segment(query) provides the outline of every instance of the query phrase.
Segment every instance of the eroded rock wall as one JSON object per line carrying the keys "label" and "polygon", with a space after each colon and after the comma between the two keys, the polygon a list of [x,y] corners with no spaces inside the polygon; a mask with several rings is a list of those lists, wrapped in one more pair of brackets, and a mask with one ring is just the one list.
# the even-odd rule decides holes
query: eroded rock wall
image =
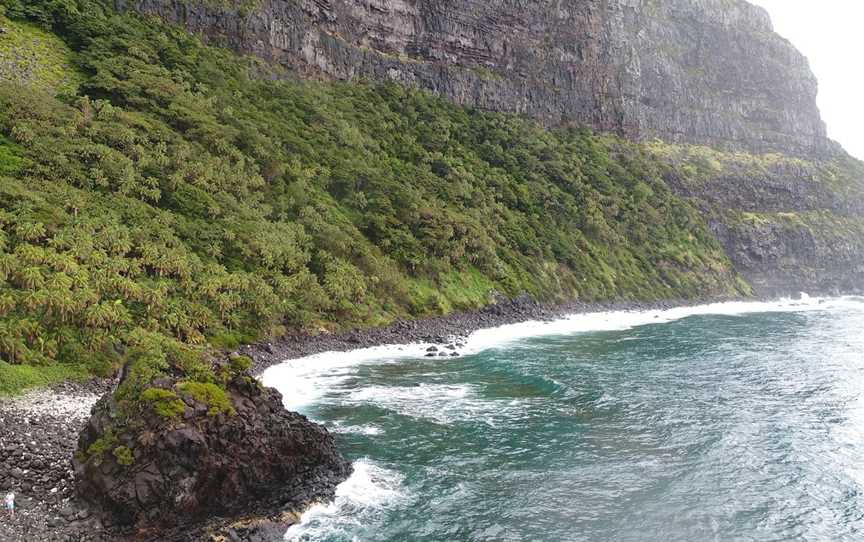
{"label": "eroded rock wall", "polygon": [[[675,160],[666,178],[667,183],[680,195],[691,199],[702,211],[710,228],[725,249],[736,269],[758,294],[767,296],[806,292],[812,294],[861,293],[864,289],[864,164],[845,155],[822,160],[802,160],[779,155],[758,156],[715,152],[707,149],[690,150],[700,155],[681,162]],[[703,168],[693,173],[693,164]]]}
{"label": "eroded rock wall", "polygon": [[301,76],[351,80],[393,81],[434,91],[459,104],[499,111],[524,113],[551,125],[578,123],[633,138],[652,138],[758,151],[776,150],[805,155],[832,150],[816,105],[817,84],[805,58],[789,43],[774,33],[766,11],[740,0],[262,0],[255,8],[214,7],[215,2],[188,0],[116,0],[119,8],[157,14],[215,42],[283,64]]}

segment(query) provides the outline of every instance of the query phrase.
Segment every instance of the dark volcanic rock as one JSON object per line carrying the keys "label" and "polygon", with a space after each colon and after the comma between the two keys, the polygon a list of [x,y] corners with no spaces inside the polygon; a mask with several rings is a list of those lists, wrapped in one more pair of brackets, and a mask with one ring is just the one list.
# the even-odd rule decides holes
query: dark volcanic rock
{"label": "dark volcanic rock", "polygon": [[864,290],[864,238],[859,221],[857,230],[845,231],[842,226],[815,228],[799,224],[793,219],[779,222],[736,222],[732,223],[714,222],[711,226],[721,243],[725,246],[736,268],[758,294],[765,296],[795,294],[801,292],[832,295],[860,293]]}
{"label": "dark volcanic rock", "polygon": [[[74,462],[77,494],[103,513],[103,522],[116,528],[135,527],[139,533],[152,533],[152,538],[170,540],[172,528],[179,527],[179,532],[188,533],[194,525],[210,518],[246,515],[258,510],[301,510],[311,503],[332,498],[336,486],[348,477],[352,468],[337,452],[333,438],[325,428],[283,408],[281,395],[275,390],[262,387],[249,377],[237,377],[228,387],[235,414],[208,415],[208,408],[187,397],[185,414],[169,422],[152,413],[141,414],[139,427],[127,427],[109,447],[107,452],[82,461],[80,454]],[[85,451],[116,422],[118,405],[107,394],[94,408],[94,413],[79,440],[79,450]],[[135,461],[126,467],[110,452],[122,446],[131,448]]]}
{"label": "dark volcanic rock", "polygon": [[264,0],[250,11],[227,8],[232,3],[201,0],[116,0],[118,7],[159,15],[215,42],[280,63],[302,77],[387,81],[430,90],[462,105],[527,114],[549,124],[578,123],[633,138],[653,138],[728,147],[810,154],[832,149],[816,104],[817,83],[803,55],[774,32],[767,12],[742,0],[518,0]]}

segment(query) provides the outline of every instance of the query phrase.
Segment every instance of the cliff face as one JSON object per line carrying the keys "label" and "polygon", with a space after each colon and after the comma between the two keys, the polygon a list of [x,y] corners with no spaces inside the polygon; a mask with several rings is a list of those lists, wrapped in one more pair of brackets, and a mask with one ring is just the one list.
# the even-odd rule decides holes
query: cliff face
{"label": "cliff face", "polygon": [[[864,282],[864,168],[828,139],[816,102],[817,83],[804,56],[774,32],[767,12],[742,0],[248,0],[239,8],[204,0],[116,0],[119,8],[154,14],[204,36],[208,40],[282,65],[301,78],[389,81],[430,90],[462,105],[529,115],[548,125],[583,124],[632,139],[707,146],[717,167],[697,179],[682,180],[681,171],[704,166],[704,156],[674,157],[668,183],[680,195],[694,200],[739,272],[759,294],[774,294],[797,290],[828,292],[860,290]],[[781,158],[766,158],[762,153],[781,153]]]}
{"label": "cliff face", "polygon": [[[705,148],[679,147],[667,155],[672,165],[665,180],[676,193],[689,198],[700,208],[712,231],[723,246],[740,275],[761,295],[779,295],[800,291],[823,294],[861,292],[864,285],[864,164],[849,157],[840,156],[816,160],[803,160],[777,154],[757,156],[743,153],[725,153]],[[651,148],[668,148],[655,143]]]}
{"label": "cliff face", "polygon": [[303,76],[351,80],[390,80],[434,91],[457,103],[492,110],[525,113],[551,125],[574,122],[637,139],[652,138],[758,151],[775,150],[810,155],[831,149],[815,102],[817,84],[805,58],[786,41],[774,33],[766,11],[739,0],[263,0],[254,7],[235,9],[186,0],[117,0],[119,8],[157,14],[215,42],[280,63]]}

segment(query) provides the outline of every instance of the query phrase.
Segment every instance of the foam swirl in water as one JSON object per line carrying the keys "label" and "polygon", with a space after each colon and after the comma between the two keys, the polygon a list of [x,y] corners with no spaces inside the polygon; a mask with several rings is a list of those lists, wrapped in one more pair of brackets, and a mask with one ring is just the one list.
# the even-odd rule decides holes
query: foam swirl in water
{"label": "foam swirl in water", "polygon": [[286,541],[307,542],[336,539],[350,528],[352,532],[359,525],[370,524],[376,515],[398,502],[402,502],[408,497],[399,489],[403,478],[399,473],[382,467],[368,460],[360,460],[354,463],[354,471],[350,478],[337,488],[335,501],[329,504],[316,505],[304,513],[299,524],[291,527],[284,536]]}

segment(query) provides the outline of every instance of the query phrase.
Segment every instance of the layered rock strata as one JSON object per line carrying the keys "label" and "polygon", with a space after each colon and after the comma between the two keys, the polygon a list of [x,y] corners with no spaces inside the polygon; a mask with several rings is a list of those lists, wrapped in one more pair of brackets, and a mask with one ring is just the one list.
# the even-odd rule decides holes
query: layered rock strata
{"label": "layered rock strata", "polygon": [[582,124],[635,139],[652,138],[756,151],[777,150],[809,155],[833,150],[816,105],[817,83],[804,56],[774,32],[767,12],[742,0],[275,0],[221,2],[186,0],[116,0],[118,7],[158,15],[204,36],[208,40],[282,64],[300,76],[345,80],[392,81],[429,90],[462,105],[529,115],[549,125]]}

